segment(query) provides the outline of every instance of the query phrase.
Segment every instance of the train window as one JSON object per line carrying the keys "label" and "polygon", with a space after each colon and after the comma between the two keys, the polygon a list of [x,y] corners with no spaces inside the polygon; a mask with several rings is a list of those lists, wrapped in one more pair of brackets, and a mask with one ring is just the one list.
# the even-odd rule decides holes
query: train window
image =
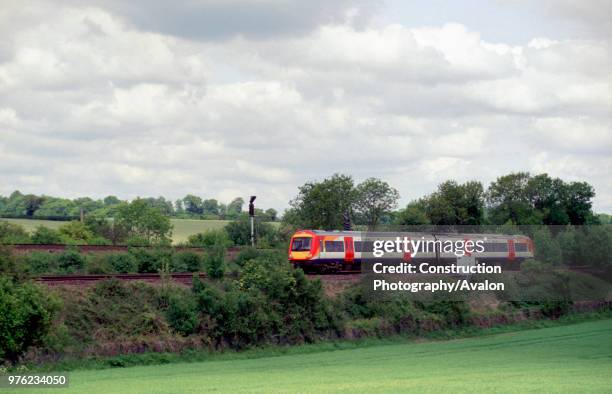
{"label": "train window", "polygon": [[373,250],[373,242],[371,241],[356,241],[355,240],[354,245],[355,252],[361,252],[365,253],[374,251]]}
{"label": "train window", "polygon": [[343,252],[344,250],[344,243],[341,241],[326,241],[324,242],[325,246],[325,251],[328,252]]}
{"label": "train window", "polygon": [[499,242],[501,243],[485,243],[483,244],[485,252],[508,252],[508,247],[507,243],[503,243]]}
{"label": "train window", "polygon": [[518,252],[527,252],[527,244],[525,243],[515,243],[515,251]]}
{"label": "train window", "polygon": [[312,238],[308,237],[298,237],[293,239],[291,250],[294,251],[310,251]]}

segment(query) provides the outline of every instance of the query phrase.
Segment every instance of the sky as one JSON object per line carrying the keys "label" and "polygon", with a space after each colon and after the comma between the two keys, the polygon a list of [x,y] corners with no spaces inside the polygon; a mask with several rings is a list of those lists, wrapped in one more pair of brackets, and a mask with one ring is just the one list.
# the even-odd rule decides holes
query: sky
{"label": "sky", "polygon": [[485,185],[510,172],[544,173],[570,181],[586,181],[595,187],[594,210],[612,213],[612,26],[607,19],[612,13],[612,1],[526,0],[478,1],[278,0],[100,1],[96,0],[4,1],[0,11],[0,155],[0,195],[14,191],[67,197],[115,195],[128,200],[139,196],[164,196],[173,200],[190,193],[227,202],[237,196],[258,195],[257,206],[283,211],[305,181],[320,180],[335,173],[351,174],[357,182],[372,176],[386,180],[401,193],[400,206],[431,192],[444,180],[479,180]]}

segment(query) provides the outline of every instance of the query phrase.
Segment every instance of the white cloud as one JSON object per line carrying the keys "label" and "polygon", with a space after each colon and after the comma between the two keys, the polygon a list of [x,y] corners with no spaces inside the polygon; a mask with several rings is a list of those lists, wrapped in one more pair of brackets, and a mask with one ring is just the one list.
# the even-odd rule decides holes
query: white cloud
{"label": "white cloud", "polygon": [[311,19],[298,34],[280,29],[277,34],[243,34],[223,32],[224,40],[198,39],[199,34],[168,34],[168,29],[145,28],[115,5],[82,7],[78,3],[66,2],[54,7],[43,2],[31,7],[14,6],[0,15],[0,33],[10,33],[0,47],[0,194],[15,190],[72,196],[116,194],[125,197],[160,194],[174,199],[190,192],[226,200],[238,195],[257,194],[259,203],[282,210],[302,182],[342,171],[360,178],[376,176],[388,179],[400,190],[404,202],[430,192],[444,179],[490,181],[503,174],[516,170],[545,171],[565,179],[587,180],[597,188],[596,209],[612,211],[612,193],[609,186],[612,113],[612,60],[606,39],[556,40],[536,36],[525,46],[486,42],[479,33],[456,22],[424,27],[346,22],[346,18]]}

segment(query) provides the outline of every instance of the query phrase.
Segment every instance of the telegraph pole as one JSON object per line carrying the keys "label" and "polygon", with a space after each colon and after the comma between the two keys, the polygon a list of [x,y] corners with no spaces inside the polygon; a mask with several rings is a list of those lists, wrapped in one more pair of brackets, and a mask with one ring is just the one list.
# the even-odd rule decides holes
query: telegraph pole
{"label": "telegraph pole", "polygon": [[250,226],[251,234],[251,246],[255,248],[255,240],[254,223],[255,211],[254,202],[256,198],[256,196],[250,196],[249,205]]}

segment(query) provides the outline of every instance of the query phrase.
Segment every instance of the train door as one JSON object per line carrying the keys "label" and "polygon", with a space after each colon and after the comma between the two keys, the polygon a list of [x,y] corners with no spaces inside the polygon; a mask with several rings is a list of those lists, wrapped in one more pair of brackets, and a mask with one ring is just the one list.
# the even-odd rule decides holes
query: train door
{"label": "train door", "polygon": [[353,263],[355,255],[353,237],[344,237],[345,261],[345,263]]}
{"label": "train door", "polygon": [[516,254],[514,244],[514,240],[512,239],[510,239],[506,242],[508,242],[508,260],[510,261],[514,261],[516,256]]}

